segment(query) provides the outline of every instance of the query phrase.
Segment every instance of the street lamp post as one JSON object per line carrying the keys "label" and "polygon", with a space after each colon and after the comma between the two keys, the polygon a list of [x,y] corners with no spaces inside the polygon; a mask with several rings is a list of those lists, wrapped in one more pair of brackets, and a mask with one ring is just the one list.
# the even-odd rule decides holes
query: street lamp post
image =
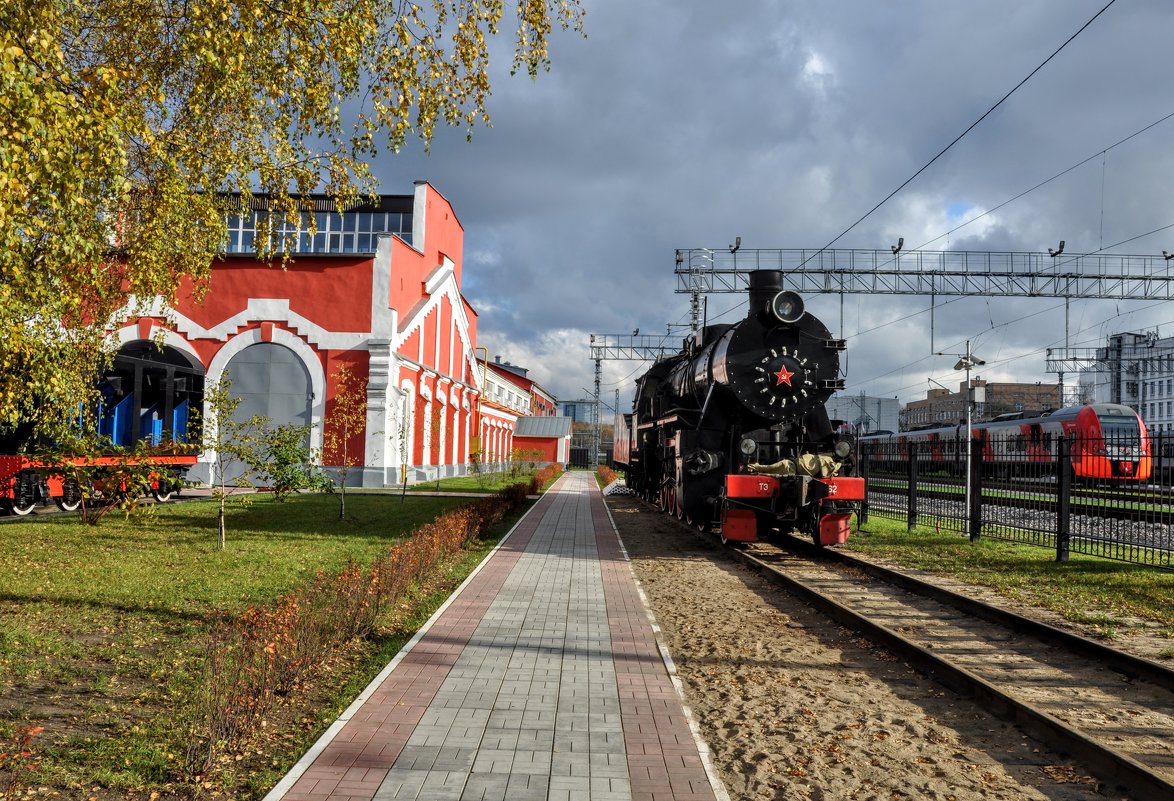
{"label": "street lamp post", "polygon": [[[984,360],[977,358],[971,351],[969,338],[966,342],[966,349],[964,354],[943,353],[939,352],[935,355],[950,355],[960,357],[953,370],[964,370],[966,378],[965,386],[966,422],[966,441],[965,450],[966,454],[965,489],[965,506],[968,522],[971,508],[972,430],[973,388],[971,384],[971,368],[985,364]],[[970,532],[973,539],[977,532]]]}

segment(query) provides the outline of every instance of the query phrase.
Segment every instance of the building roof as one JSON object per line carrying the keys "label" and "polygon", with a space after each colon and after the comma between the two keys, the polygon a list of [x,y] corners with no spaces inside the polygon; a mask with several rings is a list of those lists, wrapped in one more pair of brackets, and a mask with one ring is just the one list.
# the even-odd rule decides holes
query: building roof
{"label": "building roof", "polygon": [[518,418],[513,437],[535,437],[546,438],[571,436],[571,418],[567,417],[545,416],[529,416]]}

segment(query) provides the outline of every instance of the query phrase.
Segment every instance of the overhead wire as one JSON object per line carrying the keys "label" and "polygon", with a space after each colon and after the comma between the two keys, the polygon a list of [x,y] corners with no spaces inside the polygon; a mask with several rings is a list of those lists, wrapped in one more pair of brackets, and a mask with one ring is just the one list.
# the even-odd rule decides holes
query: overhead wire
{"label": "overhead wire", "polygon": [[1053,59],[1118,0],[1111,0],[1067,39],[1041,63],[977,119],[932,158],[873,207],[829,242],[804,260],[800,267],[816,256],[824,252],[871,215],[924,172],[982,122]]}
{"label": "overhead wire", "polygon": [[1171,112],[1109,146],[1095,153],[1008,199],[987,210],[968,219],[945,232],[917,246],[914,250],[920,250],[944,237],[948,237],[965,227],[993,213],[1060,178],[1092,161],[1096,158],[1124,144],[1157,126],[1173,118],[1174,112]]}

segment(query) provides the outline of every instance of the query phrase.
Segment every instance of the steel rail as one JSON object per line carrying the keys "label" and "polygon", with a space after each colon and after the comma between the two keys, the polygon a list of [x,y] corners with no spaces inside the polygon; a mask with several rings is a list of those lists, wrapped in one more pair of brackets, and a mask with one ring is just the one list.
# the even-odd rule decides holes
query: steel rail
{"label": "steel rail", "polygon": [[[1103,780],[1125,787],[1135,801],[1168,801],[1174,797],[1174,785],[1138,761],[1107,746],[1053,716],[1000,690],[997,686],[861,614],[812,587],[738,548],[726,547],[725,552],[847,628],[860,631],[908,661],[915,669],[963,696],[971,697],[1002,720],[1015,724],[1051,748],[1079,760]],[[928,597],[984,619],[1106,661],[1110,667],[1126,675],[1143,678],[1167,689],[1174,688],[1174,672],[1153,662],[1128,655],[1076,635],[957,594],[915,578],[853,558],[836,551],[816,548],[791,536],[788,543],[807,556],[818,552],[819,556],[856,567],[914,593],[924,592]],[[713,536],[688,527],[699,536],[712,540]]]}

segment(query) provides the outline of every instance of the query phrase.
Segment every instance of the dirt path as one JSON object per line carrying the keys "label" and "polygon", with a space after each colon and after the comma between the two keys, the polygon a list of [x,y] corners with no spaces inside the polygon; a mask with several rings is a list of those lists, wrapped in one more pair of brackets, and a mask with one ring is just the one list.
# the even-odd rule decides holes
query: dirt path
{"label": "dirt path", "polygon": [[1076,801],[1122,797],[1114,793],[1100,794],[1095,781],[1059,756],[1044,751],[1020,731],[933,683],[891,656],[829,621],[731,560],[664,516],[652,514],[629,496],[608,497],[609,506],[683,683],[685,696],[712,751],[714,761],[733,799],[940,799],[956,801],[987,799],[1042,799]]}

